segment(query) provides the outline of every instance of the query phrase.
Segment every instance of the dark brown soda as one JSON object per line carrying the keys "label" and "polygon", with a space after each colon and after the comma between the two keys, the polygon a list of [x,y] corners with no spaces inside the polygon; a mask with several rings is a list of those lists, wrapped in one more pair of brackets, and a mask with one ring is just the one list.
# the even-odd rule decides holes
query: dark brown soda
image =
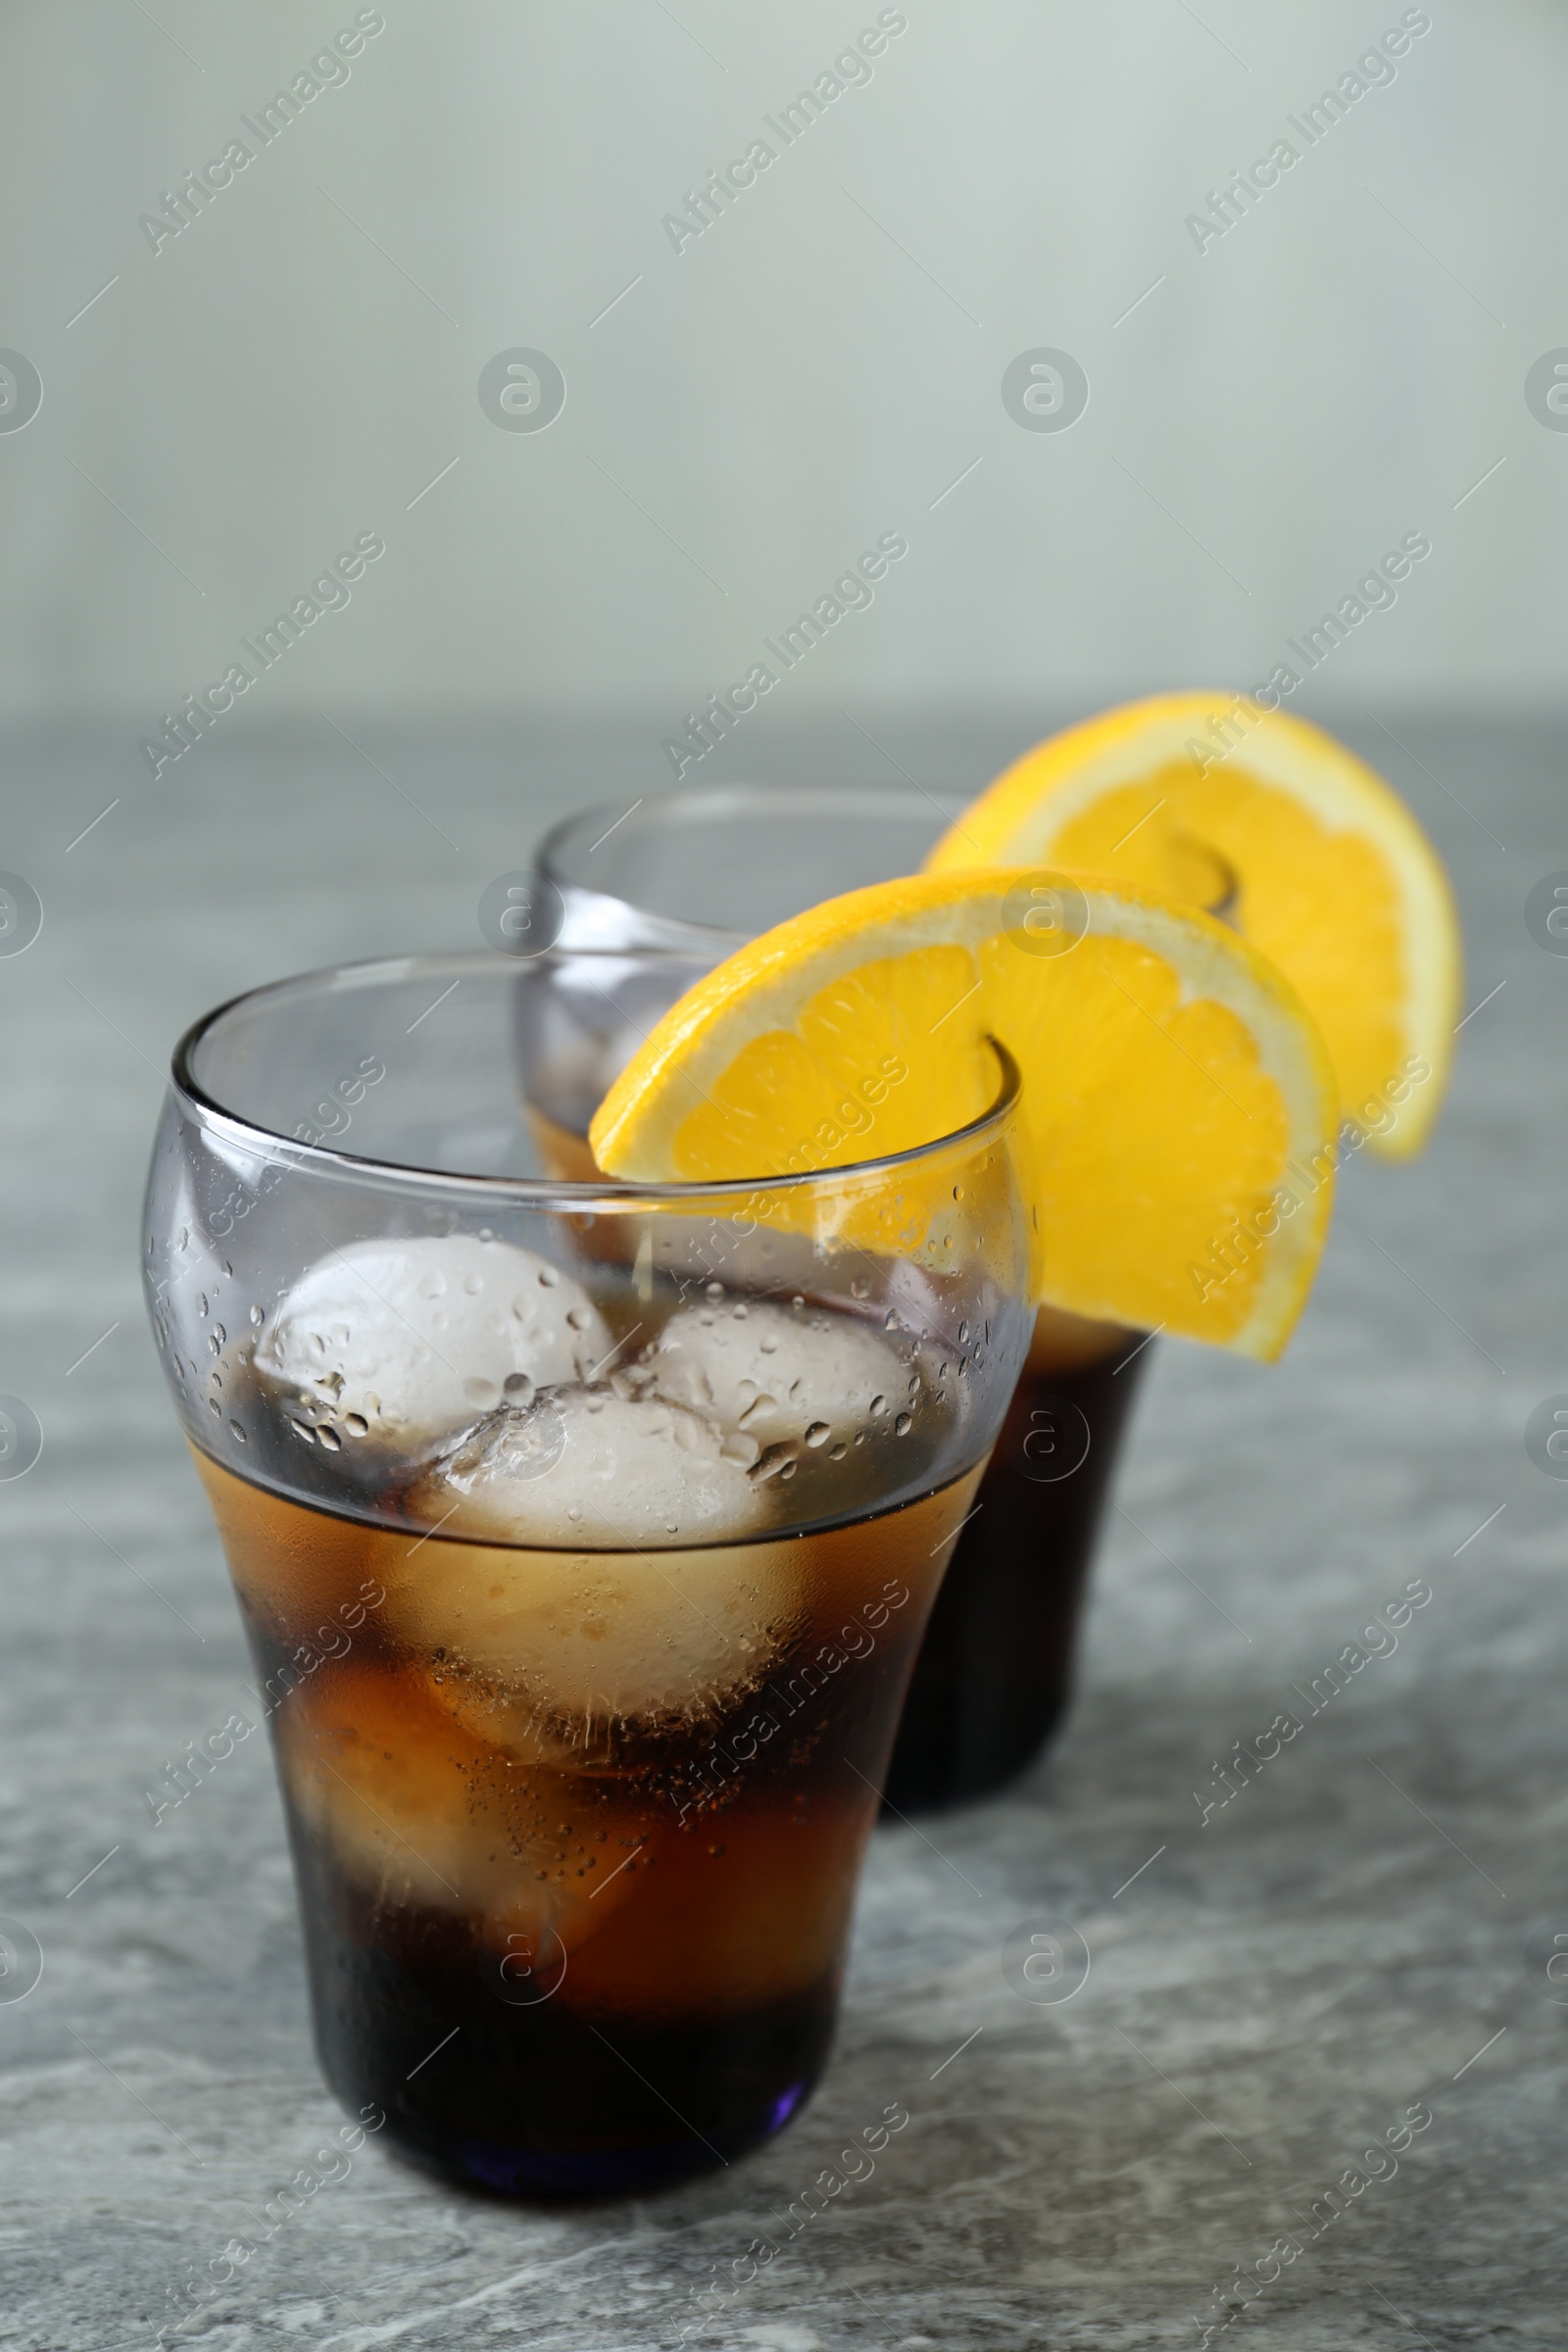
{"label": "dark brown soda", "polygon": [[645,2190],[730,2160],[785,2124],[817,2081],[831,2041],[854,1892],[907,1676],[954,1531],[973,1502],[974,1469],[900,1507],[835,1526],[721,1546],[723,1575],[789,1591],[788,1632],[744,1689],[725,1701],[654,1723],[544,1716],[458,1657],[410,1637],[407,1601],[490,1573],[570,1576],[573,1556],[466,1544],[364,1520],[281,1495],[197,1455],[228,1554],[274,1740],[299,1882],[318,2053],[329,2084],[350,2110],[384,2109],[388,2139],[427,2170],[503,2195],[574,2196]]}
{"label": "dark brown soda", "polygon": [[[1047,1747],[1064,1713],[1072,1687],[1078,1628],[1093,1554],[1129,1412],[1152,1351],[1139,1334],[1042,1313],[1039,1334],[939,1592],[914,1668],[886,1784],[888,1809],[910,1815],[982,1797],[1021,1775]],[[1088,1449],[1065,1475],[1053,1475],[1078,1452],[1087,1435]]]}

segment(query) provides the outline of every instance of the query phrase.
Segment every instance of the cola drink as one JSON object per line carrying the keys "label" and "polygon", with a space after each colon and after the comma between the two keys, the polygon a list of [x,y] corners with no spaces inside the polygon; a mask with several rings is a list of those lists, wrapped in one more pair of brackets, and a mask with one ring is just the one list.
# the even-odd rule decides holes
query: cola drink
{"label": "cola drink", "polygon": [[1070,1699],[1083,1599],[1124,1431],[1152,1348],[1140,1334],[1102,1326],[1064,1331],[1073,1319],[1045,1314],[967,1520],[955,1546],[915,1665],[889,1769],[886,1795],[890,1811],[913,1814],[980,1798],[1017,1779],[1049,1745]]}
{"label": "cola drink", "polygon": [[[605,1380],[587,1379],[612,1331],[576,1284],[552,1283],[550,1324],[527,1330],[523,1349],[557,1379],[542,1384],[485,1357],[483,1315],[417,1321],[433,1277],[456,1297],[497,1250],[454,1241],[342,1253],[273,1312],[254,1351],[255,1433],[244,1475],[197,1453],[241,1602],[277,1756],[298,1875],[321,2066],[345,2105],[384,2109],[389,2136],[426,2167],[509,2193],[568,2194],[646,2187],[742,2152],[787,2120],[821,2072],[831,2036],[853,1894],[910,1665],[952,1543],[977,1484],[929,1348],[905,1348],[843,1311],[702,1290]],[[446,1433],[463,1322],[460,1384],[490,1410]],[[298,1482],[303,1458],[321,1492],[312,1500],[278,1490],[270,1469]],[[391,1311],[347,1318],[361,1282]]]}

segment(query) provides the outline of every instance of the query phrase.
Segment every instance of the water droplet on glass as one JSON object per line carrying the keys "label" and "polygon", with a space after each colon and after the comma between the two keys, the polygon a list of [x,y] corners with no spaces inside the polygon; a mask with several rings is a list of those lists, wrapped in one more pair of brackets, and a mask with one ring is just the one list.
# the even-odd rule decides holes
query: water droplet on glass
{"label": "water droplet on glass", "polygon": [[209,1410],[216,1417],[220,1417],[220,1403],[216,1397],[209,1399]]}
{"label": "water droplet on glass", "polygon": [[835,1461],[840,1461],[846,1458],[849,1447],[844,1442],[840,1442],[830,1448],[828,1459]]}
{"label": "water droplet on glass", "polygon": [[244,1429],[237,1419],[231,1419],[228,1424],[229,1432],[234,1441],[241,1444],[247,1443],[247,1436]]}
{"label": "water droplet on glass", "polygon": [[960,1346],[967,1341],[969,1328],[966,1321],[961,1321],[958,1329],[957,1338]]}
{"label": "water droplet on glass", "polygon": [[198,1296],[198,1305],[199,1315],[205,1319],[210,1310],[208,1298],[204,1293]]}
{"label": "water droplet on glass", "polygon": [[961,1201],[964,1198],[962,1185],[956,1185],[953,1189],[953,1197],[956,1201]]}
{"label": "water droplet on glass", "polygon": [[723,1283],[713,1280],[707,1285],[705,1295],[711,1303],[718,1303],[725,1296]]}
{"label": "water droplet on glass", "polygon": [[226,1343],[226,1329],[220,1322],[215,1324],[213,1338],[220,1348]]}
{"label": "water droplet on glass", "polygon": [[573,1330],[580,1333],[588,1329],[591,1320],[589,1311],[583,1308],[575,1307],[568,1310],[565,1319],[568,1326]]}
{"label": "water droplet on glass", "polygon": [[805,1443],[811,1447],[819,1447],[827,1441],[831,1434],[830,1426],[826,1422],[817,1421],[809,1425],[805,1432]]}
{"label": "water droplet on glass", "polygon": [[344,1428],[347,1433],[355,1437],[361,1437],[368,1434],[368,1424],[367,1418],[357,1413],[351,1413],[345,1416]]}
{"label": "water droplet on glass", "polygon": [[759,1485],[774,1477],[784,1477],[792,1474],[796,1466],[796,1457],[790,1450],[788,1444],[781,1442],[765,1449],[747,1473],[748,1478]]}
{"label": "water droplet on glass", "polygon": [[[912,1416],[906,1412],[902,1412],[895,1418],[894,1429],[895,1435],[901,1437],[907,1434],[912,1426]],[[327,1433],[322,1432],[323,1439]]]}
{"label": "water droplet on glass", "polygon": [[534,1391],[534,1384],[530,1376],[524,1373],[514,1373],[507,1377],[503,1385],[503,1395],[508,1401],[519,1409],[526,1407],[531,1400]]}
{"label": "water droplet on glass", "polygon": [[879,1394],[874,1396],[870,1401],[869,1410],[874,1417],[885,1411],[887,1401],[885,1396]]}
{"label": "water droplet on glass", "polygon": [[863,1299],[869,1296],[870,1284],[862,1277],[856,1277],[851,1284],[851,1296],[858,1299]]}
{"label": "water droplet on glass", "polygon": [[541,1265],[538,1274],[538,1281],[542,1287],[551,1288],[556,1287],[559,1279],[557,1272],[551,1265]]}
{"label": "water droplet on glass", "polygon": [[762,1334],[759,1344],[760,1353],[771,1353],[776,1352],[778,1344],[776,1333],[767,1331]]}
{"label": "water droplet on glass", "polygon": [[260,1304],[253,1304],[249,1311],[249,1319],[252,1325],[259,1328],[265,1320],[264,1312]]}
{"label": "water droplet on glass", "polygon": [[328,1425],[321,1425],[317,1432],[318,1443],[329,1451],[336,1451],[341,1449],[341,1439],[336,1429]]}

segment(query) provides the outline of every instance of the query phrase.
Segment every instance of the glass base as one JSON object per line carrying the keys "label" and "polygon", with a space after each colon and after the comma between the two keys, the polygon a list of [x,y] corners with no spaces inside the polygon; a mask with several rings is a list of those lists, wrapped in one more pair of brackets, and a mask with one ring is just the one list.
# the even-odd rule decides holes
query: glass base
{"label": "glass base", "polygon": [[483,2139],[447,2139],[390,2117],[386,2135],[395,2152],[433,2178],[504,2199],[564,2201],[652,2193],[721,2169],[752,2151],[784,2128],[809,2097],[814,2079],[794,2083],[758,2114],[706,2139],[688,2135],[631,2148],[547,2150]]}
{"label": "glass base", "polygon": [[697,2016],[575,2009],[563,1988],[549,1998],[513,1998],[502,1990],[494,1960],[460,1917],[426,1908],[375,1906],[372,1917],[306,1852],[301,1885],[318,2053],[326,2082],[349,2112],[367,2123],[380,2110],[382,2140],[427,2173],[496,2196],[556,2199],[636,2194],[719,2169],[780,2131],[803,2107],[828,2059],[838,2005],[838,1974],[765,2005]]}

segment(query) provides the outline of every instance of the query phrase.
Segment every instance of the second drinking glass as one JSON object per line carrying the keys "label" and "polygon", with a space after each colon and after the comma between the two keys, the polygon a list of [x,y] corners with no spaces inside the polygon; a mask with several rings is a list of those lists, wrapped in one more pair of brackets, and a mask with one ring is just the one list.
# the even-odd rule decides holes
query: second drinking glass
{"label": "second drinking glass", "polygon": [[[749,939],[828,897],[915,871],[962,804],[910,786],[716,785],[593,808],[559,825],[538,848],[526,944],[540,950],[546,987],[531,989],[521,1048],[546,1155],[561,1174],[591,1176],[586,1128],[608,1085],[656,1020],[686,988]],[[1021,1774],[1050,1741],[1066,1708],[1089,1568],[1129,1411],[1152,1351],[1144,1334],[1041,1308],[1030,1352],[988,1468],[936,1600],[890,1763],[885,1797],[897,1811],[929,1810],[988,1793]]]}

